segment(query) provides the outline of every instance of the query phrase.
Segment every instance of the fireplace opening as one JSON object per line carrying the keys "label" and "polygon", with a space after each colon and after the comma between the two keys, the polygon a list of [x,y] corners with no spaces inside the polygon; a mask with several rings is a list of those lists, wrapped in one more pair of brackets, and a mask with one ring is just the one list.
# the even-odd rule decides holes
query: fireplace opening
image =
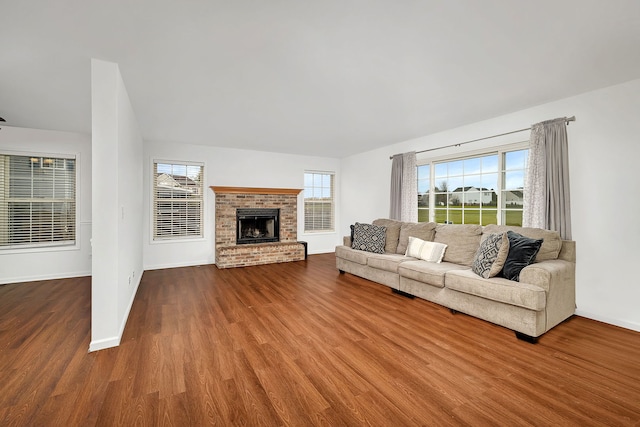
{"label": "fireplace opening", "polygon": [[236,216],[237,223],[236,244],[264,243],[269,242],[279,242],[279,218],[280,210],[268,208],[252,208],[250,209],[236,209]]}

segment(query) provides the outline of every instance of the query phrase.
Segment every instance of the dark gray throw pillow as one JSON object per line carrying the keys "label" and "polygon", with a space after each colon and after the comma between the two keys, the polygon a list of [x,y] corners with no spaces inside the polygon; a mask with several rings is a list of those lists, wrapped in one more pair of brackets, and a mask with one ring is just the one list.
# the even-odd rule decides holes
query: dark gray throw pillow
{"label": "dark gray throw pillow", "polygon": [[354,225],[354,237],[352,243],[352,248],[364,251],[379,253],[384,253],[386,237],[386,227],[369,224],[364,224],[356,222]]}
{"label": "dark gray throw pillow", "polygon": [[542,245],[543,239],[531,239],[521,235],[512,231],[508,231],[507,236],[509,240],[509,252],[503,268],[502,276],[510,280],[519,281],[519,275],[522,269],[533,262]]}

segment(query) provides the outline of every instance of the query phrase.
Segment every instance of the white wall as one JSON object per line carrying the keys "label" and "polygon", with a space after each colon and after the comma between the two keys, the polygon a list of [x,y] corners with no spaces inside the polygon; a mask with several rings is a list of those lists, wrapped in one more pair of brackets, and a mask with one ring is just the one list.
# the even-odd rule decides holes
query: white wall
{"label": "white wall", "polygon": [[[340,172],[338,159],[282,154],[194,145],[146,142],[144,156],[144,204],[145,208],[144,221],[144,269],[153,269],[189,265],[212,264],[215,258],[214,239],[214,192],[208,187],[217,186],[292,188],[302,189],[304,185],[304,170],[335,171],[337,182],[336,196],[339,200],[339,188]],[[153,159],[175,161],[196,161],[205,163],[205,218],[204,239],[167,242],[151,242],[152,165]],[[309,254],[333,252],[340,233],[304,234],[304,222],[302,202],[302,192],[298,198],[298,239],[308,242]]]}
{"label": "white wall", "polygon": [[79,172],[76,183],[78,223],[75,246],[71,247],[10,250],[0,250],[0,284],[91,275],[91,250],[90,246],[91,228],[91,135],[83,134],[13,127],[0,125],[0,152],[21,154],[25,153],[58,155],[71,154],[76,156],[76,165]]}
{"label": "white wall", "polygon": [[92,265],[92,334],[90,346],[91,351],[118,345],[142,274],[142,177],[141,173],[143,141],[117,64],[92,59],[92,138],[93,156],[92,169],[93,189],[92,210],[93,214],[92,241],[93,254]]}
{"label": "white wall", "polygon": [[[571,196],[573,237],[577,245],[577,314],[616,325],[640,331],[640,290],[638,272],[634,267],[640,257],[640,221],[637,214],[640,210],[640,199],[628,195],[634,194],[637,186],[637,143],[640,133],[640,79],[591,92],[462,127],[389,146],[343,159],[342,164],[341,234],[348,234],[349,225],[356,221],[368,221],[389,215],[390,155],[402,152],[438,147],[528,127],[534,123],[558,117],[575,115],[578,120],[569,126]],[[480,148],[527,140],[530,133],[525,132],[508,136],[430,153],[434,156],[459,153]],[[421,154],[419,158],[425,158],[430,154]]]}

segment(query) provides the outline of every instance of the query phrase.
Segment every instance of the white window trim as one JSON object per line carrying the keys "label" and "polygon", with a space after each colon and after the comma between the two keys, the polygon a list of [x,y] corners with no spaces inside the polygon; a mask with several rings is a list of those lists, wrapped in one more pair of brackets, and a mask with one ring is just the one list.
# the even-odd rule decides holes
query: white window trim
{"label": "white window trim", "polygon": [[332,210],[333,208],[332,217],[332,229],[314,230],[306,230],[306,223],[305,218],[306,214],[305,209],[305,201],[304,190],[306,186],[303,185],[302,200],[302,235],[318,236],[323,234],[330,235],[336,233],[336,209],[337,199],[336,195],[337,191],[337,175],[335,171],[323,170],[304,170],[303,177],[307,174],[319,174],[332,175],[333,179]]}
{"label": "white window trim", "polygon": [[[433,167],[434,163],[462,160],[479,156],[497,154],[498,156],[498,186],[500,191],[497,192],[497,221],[498,225],[502,225],[503,219],[502,211],[503,176],[504,167],[503,160],[505,152],[521,150],[530,148],[529,140],[519,142],[467,151],[460,153],[417,159],[417,167],[425,165],[431,165],[429,172],[430,174],[430,191],[433,187],[435,179],[435,167]],[[435,214],[435,197],[429,197],[429,221],[433,221]]]}
{"label": "white window trim", "polygon": [[53,152],[28,151],[14,150],[4,150],[0,150],[2,154],[14,156],[47,157],[69,159],[75,160],[75,239],[74,243],[64,244],[54,244],[56,243],[26,245],[22,247],[11,246],[4,249],[0,249],[0,255],[38,253],[72,251],[77,251],[81,249],[80,223],[81,201],[81,165],[81,152],[76,152],[72,153],[68,152],[57,153]]}
{"label": "white window trim", "polygon": [[[205,184],[207,181],[207,169],[206,162],[196,162],[188,160],[173,159],[169,160],[163,158],[149,157],[149,171],[148,176],[150,180],[149,187],[149,245],[156,245],[173,244],[186,243],[203,242],[208,240],[206,233],[208,228],[207,219],[207,193]],[[196,166],[202,166],[203,170],[202,221],[202,236],[182,236],[160,239],[154,239],[154,225],[155,221],[154,214],[154,163],[176,164],[180,164]]]}

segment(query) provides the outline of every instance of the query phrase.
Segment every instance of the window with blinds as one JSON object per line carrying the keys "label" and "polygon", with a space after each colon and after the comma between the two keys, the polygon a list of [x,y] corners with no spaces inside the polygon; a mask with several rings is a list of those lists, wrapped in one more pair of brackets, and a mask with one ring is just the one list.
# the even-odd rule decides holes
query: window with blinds
{"label": "window with blinds", "polygon": [[46,246],[74,245],[76,238],[76,158],[68,158],[32,155],[18,155],[0,154],[0,249],[28,248]]}
{"label": "window with blinds", "polygon": [[183,163],[154,161],[153,180],[153,239],[158,240],[203,237],[203,164],[197,163]]}
{"label": "window with blinds", "polygon": [[304,177],[304,204],[305,232],[330,232],[334,231],[334,213],[335,209],[334,192],[334,172],[305,172]]}

